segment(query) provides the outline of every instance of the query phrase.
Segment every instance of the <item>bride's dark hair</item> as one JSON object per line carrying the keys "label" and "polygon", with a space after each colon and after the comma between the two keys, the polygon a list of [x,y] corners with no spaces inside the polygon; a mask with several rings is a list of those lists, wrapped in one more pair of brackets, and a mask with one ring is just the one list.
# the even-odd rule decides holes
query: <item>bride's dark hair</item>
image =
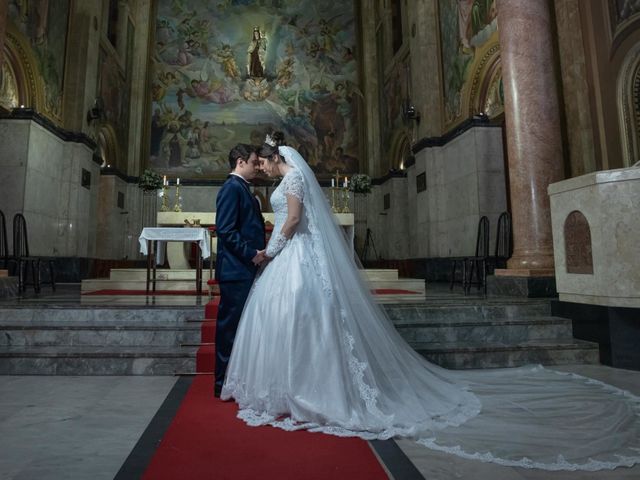
{"label": "bride's dark hair", "polygon": [[[277,148],[280,146],[286,145],[284,139],[284,135],[281,131],[277,131],[267,136],[267,137],[262,145],[258,151],[258,157],[266,158],[272,161],[275,154],[279,153]],[[283,163],[285,158],[282,158]]]}

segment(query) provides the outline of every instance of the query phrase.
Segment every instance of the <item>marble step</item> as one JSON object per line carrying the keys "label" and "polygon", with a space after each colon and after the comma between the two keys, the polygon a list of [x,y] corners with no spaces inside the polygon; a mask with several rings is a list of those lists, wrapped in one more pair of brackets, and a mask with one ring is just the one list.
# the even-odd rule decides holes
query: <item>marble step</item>
{"label": "marble step", "polygon": [[[133,280],[146,281],[146,269],[134,268],[122,268],[110,270],[109,280],[118,281],[126,281]],[[159,279],[182,280],[191,280],[195,281],[195,269],[168,269],[164,268],[156,270],[156,277]],[[397,269],[365,269],[361,271],[364,277],[371,281],[395,281],[399,279]],[[206,281],[209,277],[209,268],[203,268],[203,277]]]}
{"label": "marble step", "polygon": [[141,325],[67,324],[44,322],[27,324],[0,324],[0,349],[11,346],[89,346],[134,347],[140,346],[161,347],[179,347],[186,344],[196,344],[200,342],[201,330],[198,324],[192,323],[181,325],[165,325],[153,324]]}
{"label": "marble step", "polygon": [[126,348],[109,346],[97,347],[52,346],[48,347],[0,347],[0,375],[173,375],[180,372],[195,372],[196,353],[197,347],[130,347]]}
{"label": "marble step", "polygon": [[416,351],[428,360],[443,367],[453,369],[477,369],[515,367],[530,364],[541,364],[547,366],[571,364],[599,364],[599,349],[597,344],[570,338],[562,340],[539,340],[523,342],[516,344],[507,344],[496,342],[485,342],[481,341],[465,343],[458,342],[450,343],[428,343],[416,342],[411,344]]}
{"label": "marble step", "polygon": [[361,271],[367,280],[371,281],[395,281],[399,280],[398,270],[394,269],[363,269]]}
{"label": "marble step", "polygon": [[475,341],[496,342],[511,344],[525,341],[557,339],[558,340],[572,337],[572,327],[571,320],[555,317],[548,317],[541,316],[504,319],[494,319],[462,320],[453,318],[446,320],[395,321],[394,325],[398,331],[407,342],[427,342],[431,343],[454,342],[471,342]]}
{"label": "marble step", "polygon": [[[116,281],[146,281],[146,269],[126,268],[121,269],[111,269],[109,279],[107,280]],[[195,275],[196,273],[194,269],[168,269],[164,268],[156,270],[156,278],[163,280],[183,280],[195,282]],[[209,268],[203,268],[203,280],[209,280]]]}
{"label": "marble step", "polygon": [[[102,290],[146,290],[146,280],[121,280],[99,279],[89,279],[81,281],[81,293],[92,292]],[[164,291],[192,291],[196,290],[195,277],[191,280],[161,280],[156,282],[156,289]],[[207,279],[202,279],[201,286],[204,294],[206,295],[207,289]],[[153,288],[150,283],[150,290]]]}
{"label": "marble step", "polygon": [[490,321],[498,319],[515,319],[527,317],[551,316],[551,305],[548,300],[532,301],[491,301],[475,299],[473,303],[448,302],[438,303],[427,298],[426,303],[416,304],[388,304],[382,305],[388,316],[394,323],[404,324],[414,322],[462,321],[467,320],[475,322],[480,321]]}
{"label": "marble step", "polygon": [[63,325],[71,325],[78,324],[82,326],[91,325],[109,326],[134,325],[140,326],[145,325],[153,326],[184,325],[187,321],[203,319],[203,306],[119,306],[99,307],[88,305],[76,305],[74,306],[46,306],[12,307],[0,308],[0,325],[16,324],[25,325],[31,324],[36,325],[50,324]]}
{"label": "marble step", "polygon": [[[146,276],[144,279],[136,280],[88,279],[81,282],[81,292],[85,293],[103,290],[146,290]],[[425,288],[424,281],[419,279],[399,279],[397,280],[369,280],[370,289],[380,289],[403,290],[414,292],[419,300],[424,296]],[[167,279],[156,282],[156,290],[173,291],[195,290],[195,277],[191,280],[177,280]],[[208,273],[201,283],[204,294],[206,295]]]}

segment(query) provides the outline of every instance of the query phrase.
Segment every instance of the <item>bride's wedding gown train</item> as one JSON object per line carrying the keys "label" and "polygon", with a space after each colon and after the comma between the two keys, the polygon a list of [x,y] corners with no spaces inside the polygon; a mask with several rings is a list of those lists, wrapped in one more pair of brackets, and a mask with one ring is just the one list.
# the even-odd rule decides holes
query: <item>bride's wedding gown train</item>
{"label": "bride's wedding gown train", "polygon": [[[256,280],[246,304],[238,330],[221,398],[234,398],[240,406],[238,416],[250,425],[270,425],[288,430],[304,429],[336,435],[376,439],[407,436],[430,448],[470,458],[507,465],[550,470],[600,470],[640,463],[640,398],[598,381],[537,366],[486,371],[451,371],[429,363],[406,344],[372,298],[352,258],[351,251],[334,221],[322,192],[309,168],[295,149],[280,147],[281,154],[292,167],[270,198],[275,215],[274,233],[267,252],[275,256]],[[294,195],[303,202],[303,216],[292,239],[277,235],[287,217],[286,195]]]}

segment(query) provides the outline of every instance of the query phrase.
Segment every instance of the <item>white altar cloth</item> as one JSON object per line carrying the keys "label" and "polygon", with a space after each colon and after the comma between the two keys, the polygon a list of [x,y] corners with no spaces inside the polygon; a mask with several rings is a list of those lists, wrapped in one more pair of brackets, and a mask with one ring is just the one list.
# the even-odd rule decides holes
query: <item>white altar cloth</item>
{"label": "white altar cloth", "polygon": [[161,265],[164,263],[164,246],[167,241],[198,242],[203,260],[211,256],[210,245],[210,238],[209,231],[204,228],[184,228],[162,227],[145,227],[142,232],[139,238],[140,248],[140,252],[145,255],[148,255],[147,240],[154,241],[158,241],[158,248],[156,254],[156,264]]}

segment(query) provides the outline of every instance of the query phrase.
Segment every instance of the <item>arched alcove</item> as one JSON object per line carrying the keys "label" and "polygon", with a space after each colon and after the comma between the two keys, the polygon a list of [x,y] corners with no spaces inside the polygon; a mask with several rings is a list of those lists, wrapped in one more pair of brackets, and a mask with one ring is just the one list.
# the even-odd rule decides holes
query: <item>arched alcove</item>
{"label": "arched alcove", "polygon": [[631,166],[640,160],[640,44],[633,47],[627,54],[619,73],[617,99],[621,133],[620,131],[623,154],[623,161],[625,166]]}
{"label": "arched alcove", "polygon": [[115,132],[111,126],[106,124],[101,126],[101,127],[97,134],[97,138],[98,154],[102,160],[102,167],[112,167],[117,168],[119,164],[119,157],[117,145],[117,137]]}
{"label": "arched alcove", "polygon": [[411,154],[409,138],[405,132],[403,131],[397,133],[392,143],[392,148],[390,152],[391,155],[390,160],[390,168],[394,170],[401,170],[405,169],[407,160]]}
{"label": "arched alcove", "polygon": [[580,274],[593,274],[592,242],[591,241],[590,227],[587,219],[581,212],[576,210],[571,212],[567,217],[564,224],[565,254],[566,269],[567,273]]}
{"label": "arched alcove", "polygon": [[17,32],[12,28],[8,28],[4,46],[4,61],[1,66],[0,103],[0,108],[8,111],[14,108],[22,106],[42,112],[44,89],[41,78],[35,66],[36,62],[29,48],[23,44]]}
{"label": "arched alcove", "polygon": [[469,115],[472,116],[480,113],[484,113],[491,117],[497,116],[504,112],[504,99],[502,91],[502,82],[501,61],[499,44],[494,44],[488,48],[480,60],[473,74],[471,86],[469,93]]}

